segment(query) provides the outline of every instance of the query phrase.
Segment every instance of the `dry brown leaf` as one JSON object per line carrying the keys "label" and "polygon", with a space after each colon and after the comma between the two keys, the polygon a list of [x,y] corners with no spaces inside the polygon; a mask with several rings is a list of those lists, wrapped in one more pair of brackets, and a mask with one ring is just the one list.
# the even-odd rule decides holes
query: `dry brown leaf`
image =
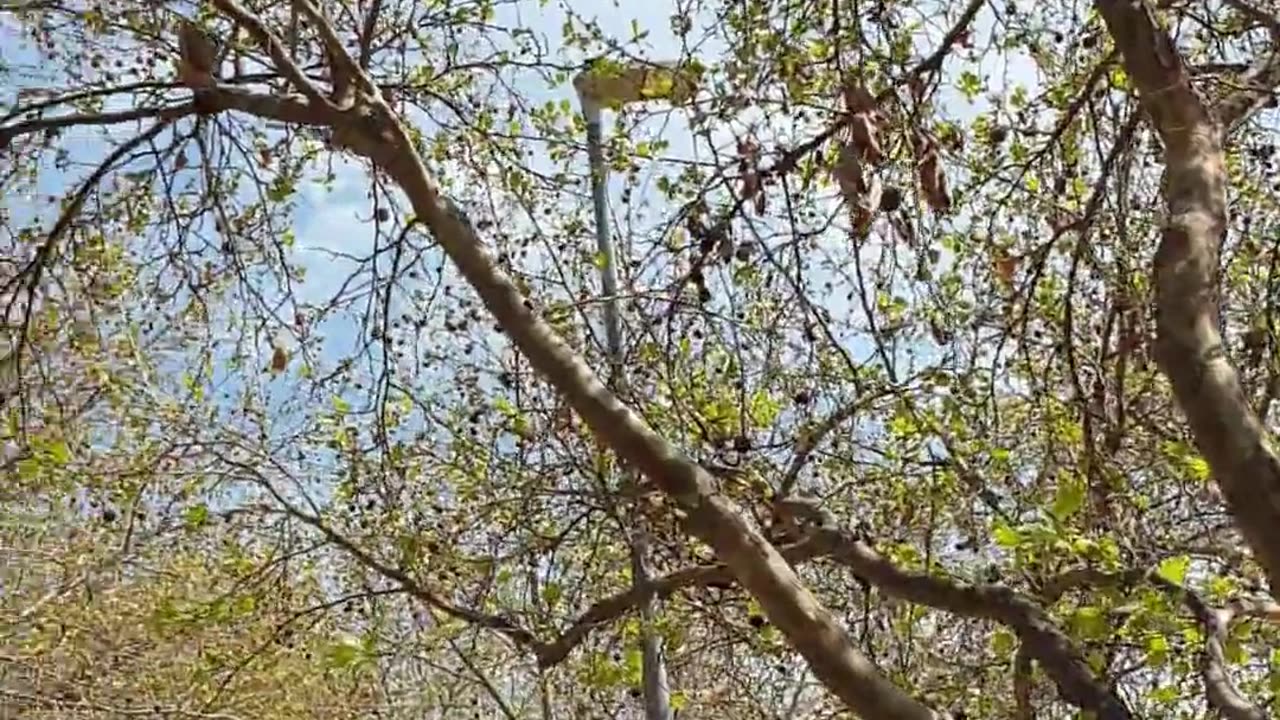
{"label": "dry brown leaf", "polygon": [[273,374],[278,374],[282,372],[286,369],[288,362],[288,353],[281,345],[275,345],[271,361],[271,370]]}
{"label": "dry brown leaf", "polygon": [[942,168],[940,155],[936,142],[931,138],[922,135],[917,138],[916,148],[917,152],[917,171],[920,187],[928,205],[936,212],[945,213],[951,210],[951,199],[948,192],[946,178]]}
{"label": "dry brown leaf", "polygon": [[758,173],[754,170],[750,170],[742,176],[742,183],[740,192],[743,199],[748,200],[755,198],[760,191],[760,181]]}
{"label": "dry brown leaf", "polygon": [[757,214],[763,214],[766,204],[758,167],[760,149],[758,143],[749,138],[738,140],[737,147],[739,172],[742,173],[742,185],[740,191],[742,200],[753,200],[753,206]]}
{"label": "dry brown leaf", "polygon": [[841,90],[847,111],[851,114],[874,114],[877,109],[875,99],[863,84],[853,79],[845,80]]}
{"label": "dry brown leaf", "polygon": [[873,176],[868,184],[866,192],[858,199],[853,208],[853,223],[856,234],[860,237],[866,236],[869,231],[879,206],[882,193],[882,186],[879,178]]}
{"label": "dry brown leaf", "polygon": [[195,89],[206,88],[214,84],[214,75],[217,58],[217,46],[206,33],[190,21],[182,19],[179,28],[179,48],[178,71],[179,81],[185,86]]}
{"label": "dry brown leaf", "polygon": [[868,113],[859,113],[851,116],[848,123],[851,139],[865,161],[873,165],[879,164],[883,159],[883,152],[878,137],[878,129],[872,115]]}
{"label": "dry brown leaf", "polygon": [[850,136],[865,162],[875,165],[883,160],[883,152],[878,137],[881,118],[875,99],[862,83],[851,77],[841,85],[841,94],[848,116],[847,122]]}
{"label": "dry brown leaf", "polygon": [[842,143],[840,147],[836,165],[832,168],[832,173],[845,200],[851,205],[855,204],[860,196],[866,191],[866,185],[862,170],[858,150],[850,143]]}

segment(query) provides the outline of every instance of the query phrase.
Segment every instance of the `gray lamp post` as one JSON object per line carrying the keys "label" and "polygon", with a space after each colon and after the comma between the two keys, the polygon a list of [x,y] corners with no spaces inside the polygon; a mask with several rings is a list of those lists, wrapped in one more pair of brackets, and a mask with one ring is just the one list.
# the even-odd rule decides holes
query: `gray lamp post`
{"label": "gray lamp post", "polygon": [[[597,247],[601,260],[601,289],[603,294],[604,319],[611,383],[617,390],[625,387],[626,380],[622,365],[622,333],[619,313],[616,256],[609,225],[607,195],[607,168],[604,157],[602,137],[602,111],[637,102],[661,100],[673,104],[682,104],[691,100],[697,89],[696,74],[675,64],[639,65],[620,65],[603,61],[578,74],[573,81],[586,122]],[[654,599],[652,591],[644,593],[640,606],[645,712],[647,720],[672,720],[668,685],[659,641],[653,629]],[[629,543],[630,548],[633,582],[638,587],[647,588],[650,582],[647,564],[648,545],[646,533],[637,526]]]}

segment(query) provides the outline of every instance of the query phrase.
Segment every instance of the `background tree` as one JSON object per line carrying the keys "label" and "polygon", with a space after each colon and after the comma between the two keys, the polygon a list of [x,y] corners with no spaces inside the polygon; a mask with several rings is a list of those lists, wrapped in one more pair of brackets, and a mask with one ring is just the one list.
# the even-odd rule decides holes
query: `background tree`
{"label": "background tree", "polygon": [[[1272,8],[1250,2],[1076,3],[679,2],[631,22],[579,5],[503,2],[217,3],[6,3],[1,73],[14,99],[0,121],[6,273],[3,698],[17,715],[92,716],[146,712],[177,716],[618,717],[642,712],[628,536],[646,517],[673,708],[690,717],[830,717],[849,707],[862,717],[1068,717],[1266,716],[1276,710],[1280,473],[1265,437],[1275,392],[1272,99],[1280,24]],[[568,80],[586,64],[671,59],[702,74],[692,106],[627,105],[607,130],[630,384],[615,397],[587,369],[606,368],[583,134]],[[785,534],[772,509],[797,496],[815,497],[835,521]],[[624,462],[650,483],[624,493],[606,479]]]}

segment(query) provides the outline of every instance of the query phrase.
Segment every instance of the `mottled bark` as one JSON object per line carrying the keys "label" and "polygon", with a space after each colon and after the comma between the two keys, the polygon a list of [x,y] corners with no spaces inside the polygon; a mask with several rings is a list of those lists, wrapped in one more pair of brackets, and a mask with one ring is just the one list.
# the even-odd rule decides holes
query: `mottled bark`
{"label": "mottled bark", "polygon": [[[1227,357],[1220,333],[1216,290],[1217,250],[1227,228],[1226,187],[1222,125],[1217,115],[1192,86],[1187,68],[1168,33],[1160,28],[1148,3],[1129,0],[1097,0],[1096,4],[1121,55],[1143,105],[1165,148],[1167,214],[1154,264],[1158,335],[1156,349],[1158,362],[1170,380],[1176,399],[1243,535],[1270,580],[1272,594],[1280,597],[1280,462]],[[1223,120],[1234,123],[1250,102],[1233,100]]]}

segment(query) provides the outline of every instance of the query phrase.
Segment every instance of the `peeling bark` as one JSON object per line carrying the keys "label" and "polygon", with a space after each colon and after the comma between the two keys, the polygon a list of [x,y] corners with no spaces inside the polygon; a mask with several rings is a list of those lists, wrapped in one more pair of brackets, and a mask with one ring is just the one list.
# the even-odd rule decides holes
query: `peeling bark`
{"label": "peeling bark", "polygon": [[[1169,379],[1178,403],[1244,537],[1268,577],[1273,596],[1280,597],[1280,462],[1228,359],[1220,334],[1216,290],[1217,249],[1227,227],[1226,188],[1222,124],[1191,84],[1190,75],[1168,33],[1159,26],[1148,3],[1129,0],[1095,0],[1139,95],[1139,99],[1165,147],[1167,217],[1154,263],[1158,332],[1156,358]],[[1238,110],[1232,107],[1226,119],[1233,121]]]}

